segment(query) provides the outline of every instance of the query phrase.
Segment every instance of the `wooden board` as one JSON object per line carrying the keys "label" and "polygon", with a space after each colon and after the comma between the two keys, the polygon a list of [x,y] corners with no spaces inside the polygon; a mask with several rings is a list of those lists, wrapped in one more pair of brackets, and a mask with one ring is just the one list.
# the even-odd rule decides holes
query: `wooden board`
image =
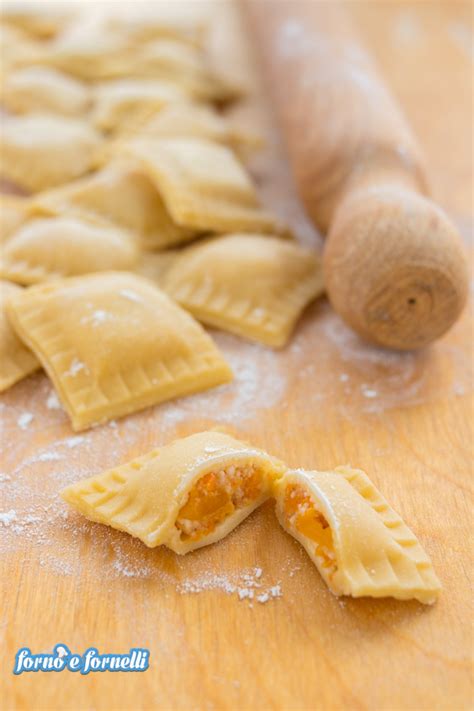
{"label": "wooden board", "polygon": [[[470,583],[472,579],[472,384],[470,379],[471,315],[469,309],[448,336],[429,350],[415,354],[388,353],[362,344],[339,320],[323,300],[309,308],[289,348],[278,354],[221,334],[217,339],[236,369],[236,383],[220,390],[156,408],[74,438],[64,413],[56,408],[46,376],[35,375],[3,395],[3,460],[0,481],[1,512],[8,514],[0,528],[1,568],[2,707],[6,709],[242,709],[467,709],[472,707]],[[279,529],[269,502],[224,541],[182,559],[165,550],[149,550],[124,534],[82,521],[60,502],[56,493],[64,484],[147,451],[152,445],[219,423],[296,466],[326,468],[349,462],[364,469],[422,540],[445,587],[438,603],[432,609],[413,602],[335,599],[299,546]],[[469,144],[472,121],[472,52],[469,2],[353,2],[350,6],[426,149],[436,193],[468,239],[472,226],[472,165]],[[93,645],[103,652],[124,652],[135,646],[151,649],[150,669],[142,674],[11,674],[16,650],[26,645],[34,652],[47,651],[60,641],[79,653]],[[303,229],[306,241],[317,240],[301,222],[287,179],[284,163],[271,139],[268,150],[253,164],[265,197]],[[267,603],[239,597],[239,589],[270,596]],[[248,113],[272,128],[253,99]],[[23,431],[17,421],[26,412],[34,416]],[[235,16],[226,15],[234,39],[238,36]],[[249,58],[238,48],[241,65]]]}

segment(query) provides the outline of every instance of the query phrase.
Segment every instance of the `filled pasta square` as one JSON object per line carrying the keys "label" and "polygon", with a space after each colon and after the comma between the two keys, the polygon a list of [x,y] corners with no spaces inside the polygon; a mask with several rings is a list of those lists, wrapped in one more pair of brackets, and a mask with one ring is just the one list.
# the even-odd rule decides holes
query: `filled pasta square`
{"label": "filled pasta square", "polygon": [[207,140],[194,138],[173,138],[163,139],[147,137],[136,137],[118,146],[119,154],[138,160],[143,169],[156,186],[174,222],[182,227],[199,231],[220,233],[235,231],[243,231],[263,233],[278,233],[283,229],[276,219],[261,207],[254,187],[249,176],[229,147]]}
{"label": "filled pasta square", "polygon": [[87,123],[75,118],[49,114],[11,115],[4,119],[0,139],[0,148],[2,153],[1,176],[13,182],[22,188],[34,192],[65,183],[79,177],[89,171],[93,165],[102,140],[100,135]]}
{"label": "filled pasta square", "polygon": [[232,378],[231,370],[210,338],[196,321],[149,281],[125,272],[104,272],[99,274],[68,278],[33,286],[10,300],[7,306],[10,320],[18,334],[37,356],[54,383],[60,398],[71,419],[73,428],[78,430],[122,416],[160,402],[225,383]]}
{"label": "filled pasta square", "polygon": [[[322,270],[319,258],[296,244],[269,236],[246,234],[234,234],[205,240],[182,250],[173,261],[163,278],[163,288],[186,309],[204,323],[274,347],[284,346],[305,306],[323,292]],[[241,287],[245,277],[245,290]]]}
{"label": "filled pasta square", "polygon": [[138,249],[136,241],[130,233],[107,223],[60,216],[55,217],[30,219],[13,234],[5,245],[0,256],[0,276],[20,284],[28,285],[57,278],[110,270],[129,270],[134,268],[138,261]]}
{"label": "filled pasta square", "polygon": [[34,197],[30,206],[30,214],[35,215],[74,215],[84,219],[97,218],[109,221],[115,225],[136,235],[145,250],[161,250],[191,240],[199,234],[196,230],[181,227],[172,220],[156,188],[150,178],[133,163],[116,161],[110,164],[98,172],[58,189],[44,192]]}

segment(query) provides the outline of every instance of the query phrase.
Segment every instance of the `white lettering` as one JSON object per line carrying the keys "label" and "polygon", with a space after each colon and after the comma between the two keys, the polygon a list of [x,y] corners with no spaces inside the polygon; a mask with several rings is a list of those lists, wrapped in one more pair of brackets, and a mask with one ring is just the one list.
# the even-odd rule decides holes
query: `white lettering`
{"label": "white lettering", "polygon": [[73,671],[77,671],[80,667],[81,661],[81,657],[78,655],[73,655],[70,659],[68,663],[68,667]]}
{"label": "white lettering", "polygon": [[91,665],[91,660],[94,656],[96,654],[96,650],[94,649],[89,649],[86,653],[82,671],[80,673],[85,674],[89,673]]}
{"label": "white lettering", "polygon": [[91,671],[143,671],[148,669],[149,651],[145,649],[132,649],[126,654],[113,654],[101,655],[96,648],[91,647],[83,655],[77,654],[72,654],[68,648],[61,644],[55,646],[53,654],[40,654],[34,655],[27,647],[19,649],[15,656],[15,662],[13,670],[13,674],[20,674],[26,671],[62,672],[66,667],[71,672],[80,671],[84,676]]}

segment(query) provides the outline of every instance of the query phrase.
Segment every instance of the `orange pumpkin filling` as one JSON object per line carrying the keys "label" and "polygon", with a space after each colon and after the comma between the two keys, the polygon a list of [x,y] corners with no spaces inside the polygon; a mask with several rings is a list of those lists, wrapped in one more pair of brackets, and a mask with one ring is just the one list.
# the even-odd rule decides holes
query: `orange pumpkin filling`
{"label": "orange pumpkin filling", "polygon": [[190,491],[186,502],[180,510],[176,522],[176,526],[181,532],[181,540],[188,540],[197,541],[213,532],[217,526],[236,510],[248,506],[258,498],[263,492],[263,481],[261,472],[250,466],[231,466],[215,472],[210,472],[201,477]]}
{"label": "orange pumpkin filling", "polygon": [[315,544],[315,554],[322,568],[332,575],[337,569],[334,551],[331,527],[321,512],[317,510],[311,497],[302,487],[292,483],[285,489],[284,514],[288,528],[296,530]]}

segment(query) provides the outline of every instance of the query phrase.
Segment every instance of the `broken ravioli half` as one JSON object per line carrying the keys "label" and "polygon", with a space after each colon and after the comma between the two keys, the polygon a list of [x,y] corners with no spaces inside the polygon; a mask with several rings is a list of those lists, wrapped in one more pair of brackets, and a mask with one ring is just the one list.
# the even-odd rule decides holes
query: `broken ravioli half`
{"label": "broken ravioli half", "polygon": [[432,604],[436,599],[441,587],[430,560],[411,531],[389,505],[364,472],[348,467],[339,467],[333,472],[305,471],[301,470],[289,471],[275,484],[276,512],[281,525],[303,545],[331,591],[336,595],[383,597],[392,597],[403,600],[416,599],[425,604]]}
{"label": "broken ravioli half", "polygon": [[223,538],[270,496],[272,480],[284,472],[284,465],[261,450],[220,432],[210,431],[192,435],[155,450],[124,465],[77,483],[64,489],[61,494],[66,501],[91,520],[111,526],[139,538],[150,548],[163,544],[180,555],[210,544]]}
{"label": "broken ravioli half", "polygon": [[88,109],[91,97],[89,88],[75,79],[53,68],[37,66],[33,66],[15,70],[4,79],[2,90],[2,102],[8,110],[14,113],[24,113],[43,112],[71,116],[84,114]]}
{"label": "broken ravioli half", "polygon": [[17,195],[0,193],[0,244],[6,241],[10,235],[14,233],[27,218],[28,203],[28,199]]}
{"label": "broken ravioli half", "polygon": [[[234,234],[205,240],[180,251],[161,279],[164,290],[203,323],[220,328],[273,347],[284,347],[303,309],[323,291],[322,269],[319,258],[311,252],[291,242],[268,236],[248,234]],[[241,287],[245,278],[245,289]]]}
{"label": "broken ravioli half", "polygon": [[6,117],[3,122],[0,140],[0,147],[2,155],[1,176],[28,190],[34,192],[65,183],[86,173],[93,166],[95,154],[102,142],[98,133],[86,123],[72,118],[42,114],[29,114],[27,115]]}
{"label": "broken ravioli half", "polygon": [[107,166],[97,173],[60,188],[37,195],[31,202],[31,214],[50,215],[73,214],[84,219],[92,217],[104,219],[137,235],[142,247],[149,250],[161,250],[197,237],[196,231],[180,227],[173,222],[156,188],[149,177],[133,164],[116,162]]}
{"label": "broken ravioli half", "polygon": [[138,262],[138,249],[136,241],[131,234],[108,224],[81,220],[76,217],[64,217],[31,219],[20,227],[10,238],[4,246],[0,255],[0,276],[15,282],[26,285],[63,277],[110,270],[132,270]]}
{"label": "broken ravioli half", "polygon": [[7,308],[10,320],[17,333],[39,358],[55,386],[59,396],[72,421],[73,429],[78,430],[122,416],[169,399],[214,387],[232,379],[232,372],[211,339],[195,320],[146,279],[127,273],[102,272],[102,273],[53,281],[31,287],[9,301]]}
{"label": "broken ravioli half", "polygon": [[7,317],[6,310],[6,303],[8,299],[22,291],[20,287],[14,284],[0,280],[0,392],[5,390],[34,371],[40,368],[40,363],[36,357],[24,344],[18,337],[12,327]]}
{"label": "broken ravioli half", "polygon": [[114,131],[125,128],[131,122],[142,121],[152,116],[171,103],[183,101],[186,96],[178,86],[170,82],[148,79],[119,79],[100,84],[95,88],[95,105],[93,113],[93,119],[96,126],[100,129],[106,131]]}
{"label": "broken ravioli half", "polygon": [[159,191],[168,211],[175,223],[184,228],[217,233],[239,231],[266,233],[278,233],[283,230],[275,218],[260,207],[256,192],[249,176],[229,147],[206,140],[193,138],[181,138],[159,139],[136,137],[118,146],[119,153],[139,162]]}

